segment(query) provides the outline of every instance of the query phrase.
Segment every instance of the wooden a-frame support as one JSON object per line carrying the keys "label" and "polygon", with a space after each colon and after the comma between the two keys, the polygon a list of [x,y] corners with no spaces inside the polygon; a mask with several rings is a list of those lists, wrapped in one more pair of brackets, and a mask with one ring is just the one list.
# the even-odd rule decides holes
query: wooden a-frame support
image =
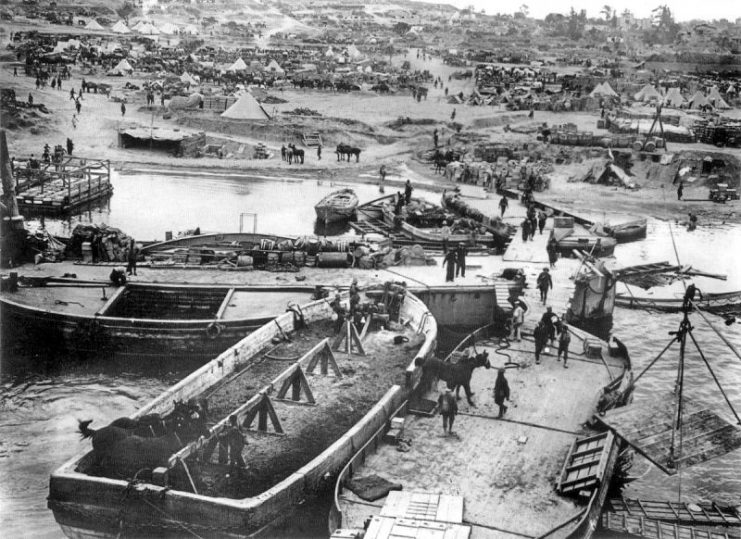
{"label": "wooden a-frame support", "polygon": [[330,366],[337,377],[341,378],[342,376],[331,348],[329,344],[329,339],[325,339],[319,346],[314,353],[306,368],[306,373],[312,374],[318,364],[320,364],[320,370],[321,374],[328,374],[328,370]]}
{"label": "wooden a-frame support", "polygon": [[351,320],[346,320],[342,329],[339,335],[333,344],[332,348],[337,351],[344,342],[345,344],[345,353],[351,356],[354,352],[365,357],[366,354],[362,345],[360,337],[355,326]]}
{"label": "wooden a-frame support", "polygon": [[276,395],[276,399],[285,399],[288,389],[291,388],[292,390],[291,400],[297,402],[301,401],[302,392],[305,398],[305,402],[311,404],[315,404],[315,399],[308,383],[308,381],[301,366],[297,366],[291,375],[285,379]]}
{"label": "wooden a-frame support", "polygon": [[268,428],[268,417],[276,433],[283,434],[284,431],[270,398],[265,392],[261,392],[262,396],[260,402],[253,407],[246,415],[242,423],[243,427],[250,428],[256,416],[258,420],[257,430],[261,432],[267,432]]}

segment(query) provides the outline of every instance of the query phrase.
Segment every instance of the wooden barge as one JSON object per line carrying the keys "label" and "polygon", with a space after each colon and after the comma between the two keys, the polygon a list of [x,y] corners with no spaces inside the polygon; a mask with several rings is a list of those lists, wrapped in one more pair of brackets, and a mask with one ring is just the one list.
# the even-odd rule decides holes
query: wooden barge
{"label": "wooden barge", "polygon": [[[278,520],[289,517],[293,509],[319,491],[330,490],[339,471],[356,451],[362,448],[407,397],[420,378],[414,359],[433,356],[437,337],[436,321],[418,298],[408,294],[399,310],[399,323],[391,323],[391,330],[364,329],[358,342],[356,332],[336,334],[332,307],[323,299],[301,306],[301,317],[292,312],[282,314],[212,360],[137,412],[134,417],[172,411],[175,400],[197,399],[208,403],[209,417],[216,420],[207,437],[184,446],[151,474],[143,470],[136,479],[95,475],[93,451],[75,457],[51,474],[48,505],[67,537],[176,536],[191,534],[206,537],[244,537],[265,529]],[[207,451],[224,431],[232,414],[248,439],[242,455],[248,466],[237,472],[215,461]]]}
{"label": "wooden barge", "polygon": [[213,357],[285,311],[289,303],[306,303],[313,295],[310,287],[272,287],[221,285],[180,285],[132,283],[117,288],[103,282],[80,283],[73,279],[58,279],[45,286],[18,287],[16,292],[3,292],[0,298],[4,348],[49,351],[76,355],[103,354],[140,359],[180,357],[184,360],[201,361]]}
{"label": "wooden barge", "polygon": [[18,183],[16,190],[16,199],[20,210],[27,212],[49,214],[53,215],[68,212],[82,205],[100,200],[112,194],[110,161],[69,156],[58,164],[43,164],[39,170],[23,169],[17,171]]}
{"label": "wooden barge", "polygon": [[[492,394],[497,368],[474,370],[471,384],[475,408],[460,400],[453,436],[443,434],[435,406],[438,393],[434,385],[426,399],[410,399],[395,410],[393,419],[380,427],[366,445],[358,450],[339,475],[329,521],[331,537],[384,538],[402,536],[419,537],[422,530],[434,530],[435,537],[510,537],[589,538],[596,529],[618,455],[618,441],[610,432],[596,432],[585,426],[593,414],[607,406],[625,403],[632,378],[630,363],[623,346],[612,346],[570,326],[572,337],[568,371],[552,352],[545,354],[540,365],[535,365],[532,338],[528,333],[520,343],[493,336],[486,327],[467,337],[446,360],[454,362],[462,356],[488,351],[492,367],[505,368],[511,394],[506,414],[501,420]],[[387,485],[387,489],[367,489],[368,485]],[[401,438],[404,447],[396,447]]]}

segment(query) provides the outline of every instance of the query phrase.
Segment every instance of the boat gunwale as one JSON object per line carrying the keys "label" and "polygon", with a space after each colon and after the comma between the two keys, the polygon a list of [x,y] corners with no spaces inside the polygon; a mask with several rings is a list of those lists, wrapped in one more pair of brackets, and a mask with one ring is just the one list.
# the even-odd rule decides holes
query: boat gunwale
{"label": "boat gunwale", "polygon": [[245,232],[216,232],[197,235],[192,235],[148,244],[141,248],[139,254],[142,255],[151,255],[163,248],[174,248],[179,247],[186,248],[192,245],[189,242],[193,241],[195,246],[195,241],[199,239],[207,240],[224,241],[216,239],[228,235],[242,235],[246,237],[252,236],[256,239],[270,239],[273,241],[282,241],[291,239],[291,237],[273,234]]}

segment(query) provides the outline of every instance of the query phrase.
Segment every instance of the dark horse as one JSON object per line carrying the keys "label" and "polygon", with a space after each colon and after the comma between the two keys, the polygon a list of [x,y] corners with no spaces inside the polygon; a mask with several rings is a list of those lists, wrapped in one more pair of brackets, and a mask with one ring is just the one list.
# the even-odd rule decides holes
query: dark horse
{"label": "dark horse", "polygon": [[420,358],[415,359],[415,364],[422,367],[422,378],[426,383],[436,377],[446,382],[449,388],[456,390],[456,398],[460,398],[458,394],[460,387],[464,387],[468,403],[472,406],[476,406],[470,398],[474,395],[470,388],[470,383],[473,370],[479,367],[491,368],[488,356],[488,352],[484,352],[473,357],[466,357],[455,363],[446,362],[435,358],[426,359]]}
{"label": "dark horse", "polygon": [[[143,424],[138,424],[137,419],[120,418],[109,425],[97,430],[90,429],[89,425],[93,420],[79,421],[79,431],[83,439],[90,438],[93,446],[93,459],[94,467],[99,467],[103,473],[130,477],[143,468],[155,468],[162,461],[161,454],[176,444],[180,446],[168,453],[164,460],[185,444],[209,433],[205,412],[192,405],[176,401],[174,411],[163,419],[160,419],[165,432],[162,436],[152,437],[148,418]],[[125,428],[114,424],[123,425],[136,425],[132,428]],[[155,417],[155,414],[142,417]],[[145,462],[152,465],[139,465]]]}
{"label": "dark horse", "polygon": [[344,160],[346,156],[348,163],[353,155],[356,157],[356,162],[359,162],[359,156],[361,152],[361,148],[354,147],[341,143],[336,147],[336,153],[339,161]]}
{"label": "dark horse", "polygon": [[289,144],[290,151],[289,164],[294,160],[298,163],[299,159],[301,164],[304,164],[304,159],[305,153],[303,149],[296,148],[294,144]]}

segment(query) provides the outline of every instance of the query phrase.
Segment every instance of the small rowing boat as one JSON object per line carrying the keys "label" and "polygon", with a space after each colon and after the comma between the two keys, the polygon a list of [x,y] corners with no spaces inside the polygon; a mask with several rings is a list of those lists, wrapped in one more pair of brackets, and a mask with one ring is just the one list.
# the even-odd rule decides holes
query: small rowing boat
{"label": "small rowing boat", "polygon": [[[683,304],[683,298],[679,297],[673,297],[657,298],[642,296],[644,297],[637,297],[633,295],[618,293],[615,299],[615,304],[621,307],[639,309],[651,309],[666,312],[681,312]],[[697,299],[693,300],[693,304],[701,310],[713,313],[724,313],[732,311],[741,307],[741,291],[731,291],[733,292],[715,293],[704,293],[702,299]]]}
{"label": "small rowing boat", "polygon": [[352,189],[343,189],[331,193],[326,196],[315,205],[315,209],[318,220],[325,223],[329,223],[349,220],[354,216],[360,200]]}

